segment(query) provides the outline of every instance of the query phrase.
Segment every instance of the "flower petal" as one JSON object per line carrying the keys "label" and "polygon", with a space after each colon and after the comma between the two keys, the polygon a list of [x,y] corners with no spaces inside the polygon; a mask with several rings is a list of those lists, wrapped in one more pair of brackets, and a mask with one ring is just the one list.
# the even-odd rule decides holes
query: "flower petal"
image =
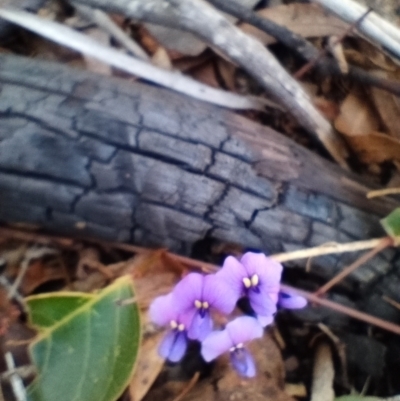
{"label": "flower petal", "polygon": [[168,295],[157,297],[151,304],[149,308],[149,314],[151,321],[160,326],[164,326],[169,325],[171,320],[177,320],[178,315],[176,306],[173,299],[172,294],[168,294]]}
{"label": "flower petal", "polygon": [[197,309],[192,309],[184,313],[180,313],[178,317],[177,322],[179,324],[183,324],[187,332],[193,321],[194,316],[197,312]]}
{"label": "flower petal", "polygon": [[191,324],[188,331],[188,336],[190,339],[202,341],[211,333],[213,327],[213,323],[208,309],[202,317],[199,311],[195,313]]}
{"label": "flower petal", "polygon": [[247,273],[244,267],[237,259],[232,256],[228,256],[225,260],[222,267],[216,274],[222,280],[234,291],[235,295],[238,299],[243,295],[243,278],[247,277]]}
{"label": "flower petal", "polygon": [[225,314],[229,314],[233,311],[240,296],[237,291],[228,284],[223,276],[216,274],[212,274],[205,276],[204,280],[203,295],[203,301],[207,301],[212,307]]}
{"label": "flower petal", "polygon": [[248,316],[242,316],[237,318],[230,322],[226,325],[226,329],[232,341],[235,346],[252,340],[256,338],[262,337],[263,333],[263,329],[259,322],[255,318]]}
{"label": "flower petal", "polygon": [[254,311],[258,315],[272,315],[277,311],[276,303],[271,297],[269,293],[265,291],[264,287],[261,287],[261,292],[256,292],[252,290],[248,291],[248,296],[250,304]]}
{"label": "flower petal", "polygon": [[170,360],[172,362],[177,362],[181,360],[185,353],[187,348],[187,342],[186,333],[183,331],[170,330],[166,335],[162,341],[159,347],[159,354],[166,359]]}
{"label": "flower petal", "polygon": [[240,261],[245,268],[249,277],[251,277],[256,274],[259,278],[260,284],[270,287],[272,292],[276,289],[279,290],[279,285],[281,278],[283,268],[281,264],[268,257],[261,253],[246,252],[242,257]]}
{"label": "flower petal", "polygon": [[304,308],[307,304],[307,300],[303,297],[296,295],[292,295],[281,292],[279,294],[279,299],[278,303],[282,308],[291,309],[299,309]]}
{"label": "flower petal", "polygon": [[226,352],[234,345],[226,329],[224,330],[216,331],[212,332],[206,337],[202,343],[201,353],[205,361],[209,362]]}
{"label": "flower petal", "polygon": [[231,362],[236,371],[242,376],[250,378],[255,376],[256,370],[254,360],[250,353],[245,349],[243,348],[234,352],[231,352],[230,356]]}
{"label": "flower petal", "polygon": [[272,315],[264,316],[260,315],[256,315],[258,316],[256,317],[258,321],[262,327],[265,327],[273,323],[274,319],[274,316]]}
{"label": "flower petal", "polygon": [[180,311],[185,312],[191,309],[195,308],[194,301],[197,300],[201,300],[204,279],[204,275],[197,273],[190,273],[181,280],[174,288],[172,293],[176,303],[179,307]]}

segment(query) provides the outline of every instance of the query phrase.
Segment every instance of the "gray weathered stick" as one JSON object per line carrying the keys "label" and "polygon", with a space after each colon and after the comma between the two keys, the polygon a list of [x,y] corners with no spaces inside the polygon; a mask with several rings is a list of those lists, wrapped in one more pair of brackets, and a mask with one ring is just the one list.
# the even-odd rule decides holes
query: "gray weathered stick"
{"label": "gray weathered stick", "polygon": [[346,165],[345,158],[347,154],[343,143],[333,130],[331,126],[313,105],[310,99],[300,86],[282,67],[270,52],[258,41],[239,30],[214,8],[202,0],[149,0],[145,2],[137,0],[116,0],[112,2],[105,0],[73,0],[73,2],[124,14],[137,19],[186,30],[195,34],[212,45],[243,68],[256,79],[269,93],[289,110],[305,128],[319,139],[337,162],[343,166]]}

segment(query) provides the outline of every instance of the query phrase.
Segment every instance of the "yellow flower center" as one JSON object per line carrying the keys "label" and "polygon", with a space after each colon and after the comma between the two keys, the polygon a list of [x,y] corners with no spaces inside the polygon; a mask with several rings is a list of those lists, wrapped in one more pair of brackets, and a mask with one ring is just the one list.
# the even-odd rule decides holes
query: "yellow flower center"
{"label": "yellow flower center", "polygon": [[259,283],[259,276],[256,274],[253,275],[253,276],[249,278],[250,277],[244,277],[242,280],[245,287],[246,288],[248,289],[252,287],[256,287]]}
{"label": "yellow flower center", "polygon": [[170,326],[173,330],[184,331],[185,329],[185,325],[181,323],[179,325],[176,320],[171,320],[170,322]]}
{"label": "yellow flower center", "polygon": [[241,343],[237,344],[237,345],[230,348],[229,350],[230,352],[234,352],[238,350],[243,348],[243,343]]}
{"label": "yellow flower center", "polygon": [[209,307],[209,303],[207,301],[203,302],[200,301],[200,300],[196,300],[195,299],[194,304],[197,309],[208,309]]}

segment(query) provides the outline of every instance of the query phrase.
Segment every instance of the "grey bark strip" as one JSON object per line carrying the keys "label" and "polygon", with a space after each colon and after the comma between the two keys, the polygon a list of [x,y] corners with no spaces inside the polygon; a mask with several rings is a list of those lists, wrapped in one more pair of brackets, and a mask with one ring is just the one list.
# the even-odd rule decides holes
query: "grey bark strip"
{"label": "grey bark strip", "polygon": [[[367,200],[365,195],[371,187],[357,177],[322,159],[276,132],[225,110],[155,87],[113,79],[36,60],[0,55],[0,192],[0,222],[35,224],[51,232],[131,242],[148,246],[165,246],[176,252],[188,254],[194,243],[208,237],[228,241],[273,253],[320,245],[327,242],[347,242],[385,235],[378,220],[397,206],[397,202],[389,197]],[[393,252],[389,250],[355,272],[351,279],[363,287],[392,270]],[[327,256],[315,259],[312,264],[322,276],[329,278],[357,255]]]}
{"label": "grey bark strip", "polygon": [[84,4],[109,11],[121,13],[136,19],[182,29],[193,33],[216,48],[244,69],[260,83],[264,89],[294,115],[301,124],[321,142],[336,161],[342,166],[346,166],[346,160],[347,152],[344,144],[328,122],[313,105],[310,99],[300,86],[286,71],[269,51],[258,41],[244,33],[230,22],[214,8],[202,0],[149,0],[145,2],[137,0],[116,0],[112,2],[105,0],[74,0],[73,3]]}

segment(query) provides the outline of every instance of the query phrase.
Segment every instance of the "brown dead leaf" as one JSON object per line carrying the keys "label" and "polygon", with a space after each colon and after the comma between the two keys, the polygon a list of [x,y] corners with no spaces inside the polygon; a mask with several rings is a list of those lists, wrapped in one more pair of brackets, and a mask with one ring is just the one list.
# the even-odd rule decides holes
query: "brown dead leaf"
{"label": "brown dead leaf", "polygon": [[336,129],[345,135],[347,141],[364,163],[378,163],[389,160],[400,160],[400,140],[396,139],[378,131],[380,127],[380,123],[375,111],[361,94],[353,91],[345,99],[340,108],[340,112],[334,123]]}
{"label": "brown dead leaf", "polygon": [[173,60],[173,64],[175,68],[182,72],[186,72],[191,70],[205,63],[211,59],[212,57],[211,53],[202,53],[202,54],[196,57],[182,57],[178,59]]}
{"label": "brown dead leaf", "polygon": [[217,67],[220,75],[224,82],[225,86],[228,90],[235,91],[236,88],[235,79],[236,66],[233,64],[224,59],[220,58],[217,62]]}
{"label": "brown dead leaf", "polygon": [[202,65],[192,70],[191,75],[197,80],[203,83],[213,87],[219,88],[220,86],[215,73],[214,63],[213,62],[209,62],[207,63]]}
{"label": "brown dead leaf", "polygon": [[358,136],[367,135],[372,132],[379,130],[379,120],[374,110],[368,103],[363,95],[353,90],[344,100],[340,107],[340,113],[334,122],[335,128],[347,136]]}
{"label": "brown dead leaf", "polygon": [[[345,32],[348,27],[346,23],[326,12],[319,6],[315,4],[306,4],[294,3],[292,4],[279,6],[265,9],[258,11],[259,15],[289,29],[289,30],[306,38],[311,37],[319,37],[336,35],[339,36]],[[249,24],[242,24],[241,29],[245,32],[255,37],[265,44],[271,44],[276,42],[276,39]]]}
{"label": "brown dead leaf", "polygon": [[146,253],[136,255],[134,259],[134,263],[132,266],[132,273],[134,279],[140,278],[146,276],[153,276],[159,273],[169,272],[179,276],[183,275],[186,271],[186,267],[178,261],[170,256],[165,249],[160,249]]}
{"label": "brown dead leaf", "polygon": [[11,324],[12,324],[16,321],[20,314],[17,307],[14,305],[12,303],[8,297],[7,291],[5,287],[1,286],[0,289],[0,338],[4,336]]}
{"label": "brown dead leaf", "polygon": [[340,112],[340,108],[339,108],[338,104],[325,98],[320,96],[321,97],[316,97],[313,99],[313,103],[330,122],[333,122],[338,116]]}
{"label": "brown dead leaf", "polygon": [[160,67],[169,70],[173,69],[172,68],[172,63],[170,58],[166,49],[161,46],[159,46],[157,50],[155,52],[152,57],[152,62],[156,65]]}
{"label": "brown dead leaf", "polygon": [[184,265],[171,257],[163,248],[146,254],[141,254],[136,256],[133,261],[130,272],[133,276],[139,305],[140,309],[147,309],[152,300],[158,296],[167,294],[187,270]]}
{"label": "brown dead leaf", "polygon": [[42,260],[36,260],[29,266],[20,286],[20,290],[22,294],[27,295],[32,294],[35,289],[44,284],[51,281],[62,280],[66,282],[68,280],[66,272],[63,266],[59,263],[57,261],[45,262]]}
{"label": "brown dead leaf", "polygon": [[382,49],[363,39],[357,39],[357,46],[359,50],[370,63],[373,69],[378,68],[388,72],[394,72],[399,70],[399,65],[398,60],[383,52]]}
{"label": "brown dead leaf", "polygon": [[100,255],[99,250],[93,247],[87,247],[79,251],[79,258],[76,271],[77,280],[72,283],[72,289],[83,292],[90,292],[104,287],[114,276],[113,272],[100,262]]}
{"label": "brown dead leaf", "polygon": [[365,163],[379,163],[390,160],[395,160],[400,161],[400,140],[394,138],[379,132],[373,132],[366,136],[361,136],[349,137],[347,139],[352,147],[358,154],[361,160]]}
{"label": "brown dead leaf", "polygon": [[141,45],[146,51],[147,53],[151,54],[151,55],[155,53],[159,46],[159,43],[144,26],[140,26],[140,27],[137,32],[139,37],[138,38]]}
{"label": "brown dead leaf", "polygon": [[132,401],[140,401],[147,393],[160,372],[164,364],[164,359],[159,356],[158,349],[159,344],[165,334],[163,331],[146,337],[144,338],[140,347],[140,351],[137,362],[136,369],[129,386],[129,391]]}
{"label": "brown dead leaf", "polygon": [[370,90],[371,96],[375,106],[381,118],[383,124],[387,130],[389,134],[398,139],[400,139],[400,125],[398,121],[400,114],[400,98],[386,91],[377,88],[371,87]]}

